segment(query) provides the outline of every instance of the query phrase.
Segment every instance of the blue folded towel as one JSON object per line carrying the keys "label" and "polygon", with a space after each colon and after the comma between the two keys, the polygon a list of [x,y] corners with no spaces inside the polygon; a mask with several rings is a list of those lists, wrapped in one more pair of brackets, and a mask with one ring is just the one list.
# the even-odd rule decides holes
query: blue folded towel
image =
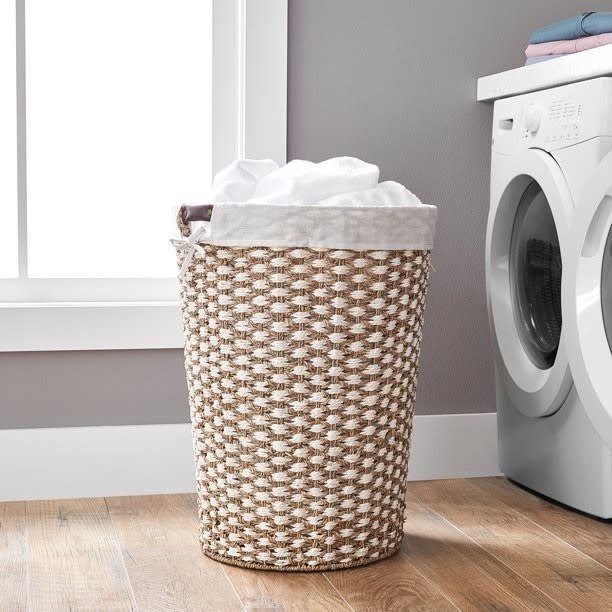
{"label": "blue folded towel", "polygon": [[545,26],[533,32],[529,39],[529,44],[536,44],[560,40],[571,40],[591,35],[595,35],[605,33],[612,32],[612,12],[585,12],[583,14],[560,21],[556,23]]}

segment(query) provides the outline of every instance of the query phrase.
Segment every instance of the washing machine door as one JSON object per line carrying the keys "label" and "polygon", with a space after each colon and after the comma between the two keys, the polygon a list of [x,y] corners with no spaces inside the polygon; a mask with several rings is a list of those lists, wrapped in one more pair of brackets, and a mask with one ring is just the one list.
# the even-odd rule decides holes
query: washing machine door
{"label": "washing machine door", "polygon": [[567,329],[570,363],[577,392],[595,428],[608,445],[612,448],[612,152],[601,162],[592,178],[588,180],[589,185],[578,201],[567,274],[567,283],[563,292],[563,303]]}
{"label": "washing machine door", "polygon": [[528,417],[542,417],[552,414],[558,410],[569,393],[572,384],[568,361],[561,307],[561,285],[566,256],[569,224],[573,210],[573,202],[561,170],[553,158],[542,150],[528,150],[519,155],[494,157],[492,174],[491,207],[487,232],[486,265],[489,312],[499,377],[514,406]]}

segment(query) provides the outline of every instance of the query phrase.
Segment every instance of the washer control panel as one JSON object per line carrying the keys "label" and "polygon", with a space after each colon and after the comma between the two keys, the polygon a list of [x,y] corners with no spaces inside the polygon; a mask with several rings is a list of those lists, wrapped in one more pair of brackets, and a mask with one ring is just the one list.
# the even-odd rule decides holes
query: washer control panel
{"label": "washer control panel", "polygon": [[588,105],[588,101],[584,103],[570,96],[553,99],[549,106],[546,118],[547,122],[550,126],[549,132],[545,138],[545,142],[549,143],[573,141],[579,141],[581,136],[585,105]]}
{"label": "washer control panel", "polygon": [[547,150],[558,149],[599,136],[612,136],[612,78],[604,77],[496,101],[494,108],[493,139],[493,148],[502,152],[511,152],[518,149],[538,147]]}
{"label": "washer control panel", "polygon": [[556,97],[551,100],[541,100],[528,104],[523,110],[523,125],[522,140],[527,141],[537,140],[540,146],[548,147],[558,145],[562,143],[566,145],[580,141],[583,131],[582,127],[584,115],[584,109],[589,101],[581,101],[568,95],[561,97]]}

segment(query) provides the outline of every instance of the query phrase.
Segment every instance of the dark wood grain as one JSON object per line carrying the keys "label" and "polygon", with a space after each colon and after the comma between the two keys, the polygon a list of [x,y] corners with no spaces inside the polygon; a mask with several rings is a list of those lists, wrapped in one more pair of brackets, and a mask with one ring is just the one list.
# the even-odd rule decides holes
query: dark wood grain
{"label": "dark wood grain", "polygon": [[267,571],[245,569],[237,567],[226,566],[225,571],[243,602],[245,612],[324,612],[333,611],[343,612],[351,610],[346,602],[337,591],[321,573],[283,573]]}
{"label": "dark wood grain", "polygon": [[377,563],[349,570],[326,573],[327,578],[338,590],[349,604],[356,610],[367,612],[411,610],[457,610],[433,583],[422,574],[413,563],[400,553]]}
{"label": "dark wood grain", "polygon": [[441,516],[420,503],[408,492],[406,504],[405,536],[402,551],[419,571],[438,586],[447,598],[462,610],[486,609],[491,610],[562,610],[564,609],[517,573],[505,565]]}
{"label": "dark wood grain", "polygon": [[26,502],[28,540],[29,610],[45,612],[73,610],[134,610],[135,605],[116,535],[114,531],[103,499],[79,499],[55,501]]}
{"label": "dark wood grain", "polygon": [[466,480],[447,480],[443,481],[411,483],[409,491],[423,503],[446,518],[496,558],[562,606],[570,610],[591,610],[599,612],[603,609],[609,609],[612,604],[612,572],[595,560],[525,517],[494,496],[488,496],[480,488]]}
{"label": "dark wood grain", "polygon": [[612,521],[605,521],[576,512],[571,511],[564,507],[533,494],[502,478],[481,478],[470,481],[482,491],[483,495],[493,497],[518,511],[541,526],[612,570]]}
{"label": "dark wood grain", "polygon": [[27,567],[26,518],[26,511],[25,502],[11,502],[0,504],[0,610],[8,610],[19,612],[27,609]]}
{"label": "dark wood grain", "polygon": [[242,609],[240,601],[226,576],[222,565],[204,556],[201,551],[198,540],[198,519],[194,496],[188,495],[158,495],[152,496],[107,498],[107,504],[110,515],[117,532],[127,571],[138,608],[143,611],[190,610],[194,609],[215,612],[234,612]]}
{"label": "dark wood grain", "polygon": [[194,494],[37,502],[0,503],[0,610],[43,612],[59,610],[210,610],[222,612],[350,611],[437,610],[581,610],[612,610],[612,523],[590,518],[533,495],[501,479],[488,479],[411,482],[407,486],[405,535],[401,552],[388,560],[352,570],[317,573],[280,573],[241,569],[210,560],[201,553],[198,538],[198,521]]}

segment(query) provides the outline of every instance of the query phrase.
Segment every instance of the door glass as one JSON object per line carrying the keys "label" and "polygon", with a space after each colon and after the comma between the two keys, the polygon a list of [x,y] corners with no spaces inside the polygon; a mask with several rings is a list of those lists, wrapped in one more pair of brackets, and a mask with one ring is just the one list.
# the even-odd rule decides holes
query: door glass
{"label": "door glass", "polygon": [[604,325],[607,338],[611,351],[612,349],[612,228],[608,234],[603,257],[601,283],[601,302]]}
{"label": "door glass", "polygon": [[537,182],[533,180],[525,190],[519,203],[511,237],[510,252],[510,278],[513,289],[514,312],[517,326],[522,343],[530,358],[537,367],[544,369],[551,367],[555,359],[559,343],[562,322],[561,311],[561,283],[562,267],[559,243],[554,221],[547,198]]}

